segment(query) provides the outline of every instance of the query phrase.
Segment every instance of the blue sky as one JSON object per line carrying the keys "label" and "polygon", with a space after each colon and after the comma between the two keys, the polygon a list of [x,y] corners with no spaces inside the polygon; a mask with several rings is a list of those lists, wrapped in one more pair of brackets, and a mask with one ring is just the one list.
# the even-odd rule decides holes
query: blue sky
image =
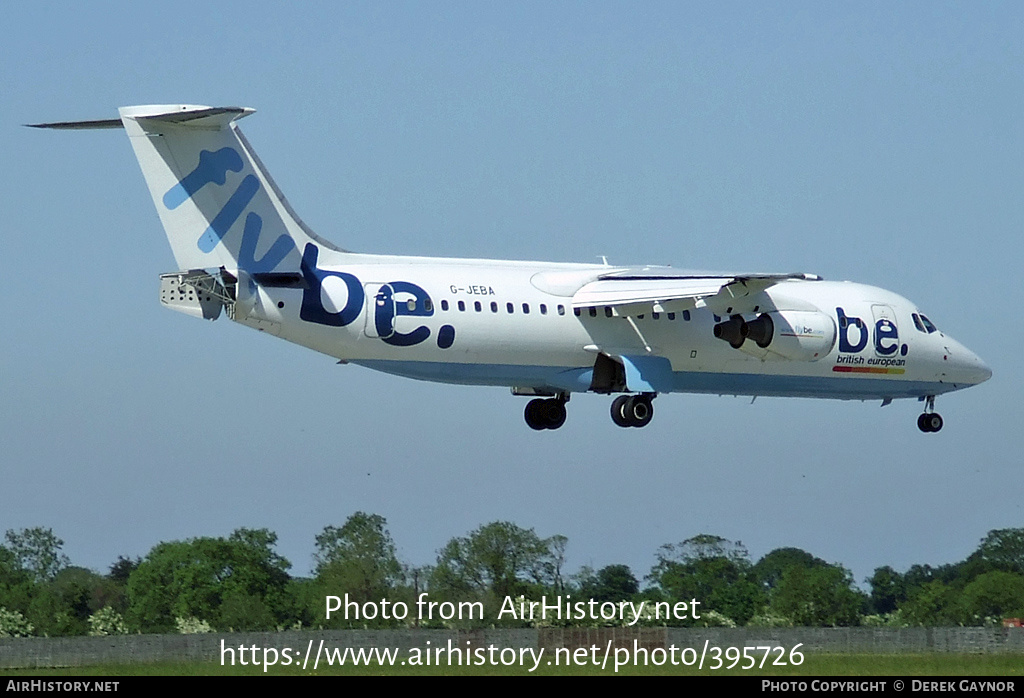
{"label": "blue sky", "polygon": [[[361,510],[386,516],[404,562],[429,565],[447,540],[498,519],[569,538],[569,568],[625,563],[644,576],[658,547],[707,532],[745,543],[755,559],[779,546],[795,546],[852,569],[859,583],[880,565],[940,564],[965,558],[990,529],[1023,526],[1020,449],[1012,437],[1022,422],[1019,313],[1024,133],[1024,11],[1018,3],[889,3],[756,5],[752,3],[310,3],[282,5],[12,2],[0,31],[3,95],[0,277],[7,311],[0,337],[0,529],[51,526],[75,563],[102,571],[120,555],[143,555],[159,541],[228,533],[239,526],[271,528],[298,575],[309,572],[315,534]],[[676,395],[660,397],[654,422],[644,430],[618,430],[608,418],[608,398],[577,395],[563,430],[536,434],[522,424],[523,401],[504,390],[423,384],[348,366],[222,320],[212,325],[158,307],[158,276],[175,265],[127,140],[120,132],[36,132],[19,126],[30,122],[113,117],[121,105],[178,102],[256,107],[242,128],[300,215],[320,234],[349,249],[382,253],[665,264],[688,268],[807,272],[883,286],[912,299],[942,328],[981,355],[995,371],[990,383],[937,401],[947,425],[939,436],[918,433],[915,402],[864,403]]]}

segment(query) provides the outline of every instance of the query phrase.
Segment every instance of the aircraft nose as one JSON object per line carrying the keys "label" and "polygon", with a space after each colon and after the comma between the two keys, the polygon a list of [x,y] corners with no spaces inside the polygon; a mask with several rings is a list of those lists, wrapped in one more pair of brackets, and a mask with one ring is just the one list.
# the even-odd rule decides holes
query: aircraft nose
{"label": "aircraft nose", "polygon": [[975,383],[981,383],[989,380],[992,376],[992,370],[985,362],[975,355],[973,357],[976,361],[975,376],[976,378]]}
{"label": "aircraft nose", "polygon": [[955,382],[973,385],[982,383],[990,379],[992,375],[992,370],[980,357],[959,343],[954,343],[952,354]]}

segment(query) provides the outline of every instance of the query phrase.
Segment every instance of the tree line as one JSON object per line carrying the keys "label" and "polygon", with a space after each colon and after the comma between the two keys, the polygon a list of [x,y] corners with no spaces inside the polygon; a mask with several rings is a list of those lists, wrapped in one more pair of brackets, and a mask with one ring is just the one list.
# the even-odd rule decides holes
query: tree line
{"label": "tree line", "polygon": [[[876,568],[862,592],[847,569],[792,547],[775,549],[755,562],[741,543],[705,533],[658,549],[653,569],[641,579],[624,563],[566,573],[568,538],[558,535],[545,538],[507,521],[491,522],[446,543],[431,566],[414,567],[400,561],[384,517],[357,511],[341,527],[327,526],[316,537],[312,577],[291,577],[289,561],[275,552],[277,535],[266,529],[238,529],[226,537],[205,537],[159,543],[143,558],[119,557],[104,575],[72,564],[62,552],[63,542],[48,528],[8,530],[0,547],[0,636],[60,636],[67,635],[381,627],[526,626],[541,622],[497,617],[505,597],[528,601],[559,596],[599,601],[701,602],[700,618],[667,621],[676,625],[752,626],[914,626],[993,625],[1008,617],[1024,617],[1024,528],[991,530],[966,560],[936,567],[918,564],[901,573],[888,566]],[[485,620],[351,619],[325,613],[325,597],[346,595],[357,604],[402,601],[411,607],[425,591],[434,602],[481,602]],[[640,624],[666,624],[666,620],[643,619]]]}

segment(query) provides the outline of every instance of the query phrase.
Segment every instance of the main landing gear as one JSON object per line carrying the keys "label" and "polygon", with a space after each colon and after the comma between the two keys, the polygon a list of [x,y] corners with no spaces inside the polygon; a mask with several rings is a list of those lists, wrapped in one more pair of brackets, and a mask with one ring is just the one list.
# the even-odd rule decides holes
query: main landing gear
{"label": "main landing gear", "polygon": [[933,412],[935,396],[926,396],[925,412],[919,416],[917,424],[919,429],[924,433],[938,432],[943,427],[943,418],[937,413]]}
{"label": "main landing gear", "polygon": [[653,406],[652,401],[656,394],[652,393],[643,393],[636,395],[623,395],[615,398],[611,406],[611,417],[614,423],[621,427],[635,427],[640,428],[649,424],[653,417]]}
{"label": "main landing gear", "polygon": [[[654,413],[652,401],[657,393],[643,393],[635,395],[623,395],[616,397],[611,406],[611,416],[614,423],[621,427],[643,427],[650,423]],[[524,413],[525,421],[530,428],[538,431],[559,429],[566,421],[566,404],[569,398],[567,393],[550,398],[536,398],[527,403]]]}
{"label": "main landing gear", "polygon": [[565,405],[569,398],[567,394],[548,399],[533,399],[526,406],[524,415],[527,425],[534,430],[558,429],[565,423],[567,414]]}

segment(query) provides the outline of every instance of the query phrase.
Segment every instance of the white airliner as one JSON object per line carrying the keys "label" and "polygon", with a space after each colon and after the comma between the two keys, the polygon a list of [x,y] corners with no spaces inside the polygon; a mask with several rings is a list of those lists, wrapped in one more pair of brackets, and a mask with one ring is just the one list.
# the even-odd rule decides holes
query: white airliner
{"label": "white airliner", "polygon": [[917,398],[925,404],[917,423],[922,432],[939,432],[944,421],[934,410],[934,397],[986,381],[992,372],[979,357],[940,330],[908,300],[884,289],[848,282],[827,282],[812,274],[716,273],[683,272],[670,268],[371,255],[345,251],[313,233],[294,212],[234,122],[254,112],[250,108],[160,105],[120,108],[120,119],[39,124],[33,126],[65,129],[124,128],[128,134],[181,271],[161,275],[160,300],[165,306],[198,317],[215,320],[223,309],[230,319],[347,362],[410,378],[458,384],[510,387],[514,395],[533,396],[525,408],[526,423],[535,430],[556,429],[563,425],[571,393],[614,394],[610,417],[620,427],[643,427],[652,420],[654,396],[672,392],[874,400]]}

